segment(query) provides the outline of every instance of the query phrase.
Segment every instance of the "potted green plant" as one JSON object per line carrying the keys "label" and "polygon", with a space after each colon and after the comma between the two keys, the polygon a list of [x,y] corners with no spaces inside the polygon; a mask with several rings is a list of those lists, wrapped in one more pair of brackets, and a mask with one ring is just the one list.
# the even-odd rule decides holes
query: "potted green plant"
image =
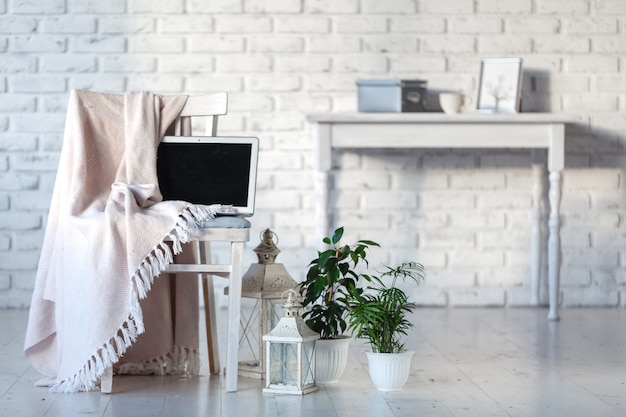
{"label": "potted green plant", "polygon": [[318,383],[336,383],[344,370],[346,365],[349,343],[351,338],[343,335],[347,328],[348,308],[347,301],[351,289],[355,287],[361,275],[354,270],[360,263],[367,267],[367,252],[370,247],[380,246],[375,242],[368,240],[360,240],[351,245],[341,243],[344,231],[343,227],[338,227],[331,237],[325,237],[322,241],[330,247],[322,251],[318,251],[318,256],[309,263],[306,278],[299,286],[305,312],[303,316],[307,325],[313,330],[320,334],[320,339],[316,344],[316,378]]}
{"label": "potted green plant", "polygon": [[418,283],[425,278],[423,265],[413,262],[406,262],[395,268],[386,266],[386,270],[379,276],[362,275],[363,279],[370,283],[365,289],[358,287],[350,287],[347,302],[349,308],[349,328],[355,333],[358,338],[364,338],[369,342],[372,352],[367,352],[370,376],[377,388],[382,391],[392,391],[402,389],[408,378],[411,358],[414,351],[406,351],[402,338],[413,324],[406,317],[417,306],[409,298],[404,291],[396,286],[398,279],[414,281]]}

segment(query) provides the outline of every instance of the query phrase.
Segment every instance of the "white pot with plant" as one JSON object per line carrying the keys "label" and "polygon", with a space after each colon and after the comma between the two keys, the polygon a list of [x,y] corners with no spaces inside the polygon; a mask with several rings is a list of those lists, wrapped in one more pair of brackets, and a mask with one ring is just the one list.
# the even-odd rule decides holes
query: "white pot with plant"
{"label": "white pot with plant", "polygon": [[318,257],[310,262],[306,278],[299,286],[302,297],[302,303],[305,310],[303,317],[310,328],[320,334],[320,340],[316,341],[316,382],[321,384],[336,383],[344,372],[346,365],[351,337],[343,335],[347,328],[347,321],[348,311],[347,298],[351,288],[355,288],[360,276],[353,269],[361,263],[367,264],[367,250],[372,246],[380,246],[375,242],[361,239],[352,245],[342,245],[340,242],[345,230],[341,227],[334,231],[332,237],[324,237],[323,242],[330,246],[325,251],[318,251]]}
{"label": "white pot with plant", "polygon": [[380,276],[361,275],[369,284],[366,289],[351,286],[347,301],[349,308],[349,328],[355,332],[356,336],[367,340],[371,347],[372,351],[367,353],[370,374],[373,384],[381,391],[393,391],[402,389],[408,379],[413,351],[406,349],[401,339],[412,325],[406,316],[416,308],[416,304],[410,301],[404,291],[396,286],[398,279],[411,280],[417,283],[424,279],[424,270],[423,265],[413,262],[406,262],[395,268],[388,267]]}

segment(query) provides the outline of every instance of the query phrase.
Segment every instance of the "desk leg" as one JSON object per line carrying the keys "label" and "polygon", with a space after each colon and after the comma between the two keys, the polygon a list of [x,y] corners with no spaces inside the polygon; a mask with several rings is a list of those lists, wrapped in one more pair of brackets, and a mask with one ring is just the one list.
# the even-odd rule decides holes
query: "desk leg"
{"label": "desk leg", "polygon": [[329,236],[330,222],[329,208],[330,178],[330,173],[326,171],[317,172],[316,183],[316,244],[321,247],[322,243],[323,237]]}
{"label": "desk leg", "polygon": [[332,232],[330,229],[330,211],[329,207],[330,199],[330,176],[332,155],[331,142],[331,129],[329,125],[325,124],[320,124],[317,129],[316,160],[316,176],[315,180],[316,212],[316,243],[320,249],[323,247],[322,240],[325,236],[330,236]]}
{"label": "desk leg", "polygon": [[549,176],[550,183],[549,196],[550,207],[548,253],[549,271],[549,309],[548,320],[558,320],[559,316],[558,312],[559,290],[561,249],[560,244],[560,213],[561,191],[561,171],[551,170]]}
{"label": "desk leg", "polygon": [[543,218],[542,213],[542,206],[544,191],[545,161],[545,151],[542,149],[534,149],[532,153],[533,191],[533,200],[530,251],[531,259],[531,271],[530,289],[531,293],[530,306],[538,306],[539,302],[542,255],[542,222]]}

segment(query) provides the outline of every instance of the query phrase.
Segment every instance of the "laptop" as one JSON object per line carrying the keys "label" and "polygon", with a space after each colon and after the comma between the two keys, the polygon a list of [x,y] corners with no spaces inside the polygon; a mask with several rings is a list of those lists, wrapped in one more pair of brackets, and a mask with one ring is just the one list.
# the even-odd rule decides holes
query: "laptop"
{"label": "laptop", "polygon": [[165,136],[159,145],[157,155],[157,172],[160,190],[165,200],[180,200],[202,205],[222,205],[218,210],[218,215],[250,216],[254,213],[259,139],[255,137],[247,137]]}

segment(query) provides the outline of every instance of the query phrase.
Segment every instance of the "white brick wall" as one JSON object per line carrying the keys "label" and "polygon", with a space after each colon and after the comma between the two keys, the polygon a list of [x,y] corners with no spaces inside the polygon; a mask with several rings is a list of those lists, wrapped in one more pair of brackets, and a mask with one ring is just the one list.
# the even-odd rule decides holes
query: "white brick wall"
{"label": "white brick wall", "polygon": [[[29,303],[61,145],[66,105],[70,88],[115,92],[145,89],[166,93],[229,92],[230,112],[219,125],[224,134],[249,134],[261,137],[258,203],[246,260],[253,263],[258,232],[269,226],[280,236],[280,258],[296,279],[302,279],[306,266],[315,254],[313,126],[305,121],[307,112],[356,111],[356,78],[406,77],[427,79],[431,90],[458,88],[475,98],[481,57],[516,56],[524,58],[523,110],[579,113],[585,122],[568,128],[562,209],[563,260],[561,297],[562,305],[626,307],[626,193],[624,169],[626,157],[626,1],[555,0],[0,0],[0,307],[26,307]],[[347,239],[367,238],[379,241],[384,247],[372,254],[372,263],[418,260],[428,267],[426,284],[410,293],[423,306],[525,306],[529,299],[529,235],[532,175],[527,152],[399,151],[339,151],[332,162],[343,169],[332,173],[334,224],[347,226]],[[542,302],[547,302],[547,283],[542,282]]]}

